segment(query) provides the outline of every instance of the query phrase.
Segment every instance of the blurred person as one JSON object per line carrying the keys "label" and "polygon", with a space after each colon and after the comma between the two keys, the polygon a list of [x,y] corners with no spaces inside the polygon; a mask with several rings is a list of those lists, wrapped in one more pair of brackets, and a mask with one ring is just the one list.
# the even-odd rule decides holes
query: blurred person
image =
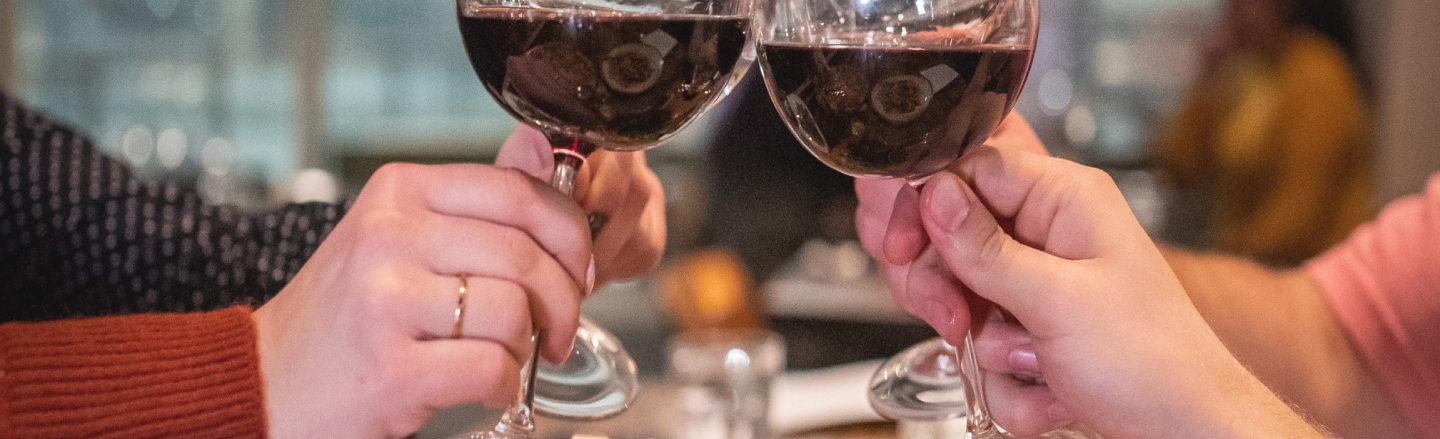
{"label": "blurred person", "polygon": [[729,116],[716,121],[715,138],[706,155],[708,206],[702,244],[732,249],[742,260],[756,282],[764,283],[793,258],[806,240],[817,238],[837,243],[855,238],[849,213],[854,207],[851,178],[832,169],[815,159],[795,138],[776,111],[760,73],[756,71],[747,76],[726,102]]}
{"label": "blurred person", "polygon": [[1355,37],[1343,0],[1226,0],[1224,30],[1216,35],[1201,72],[1188,91],[1177,117],[1163,130],[1153,149],[1162,178],[1177,195],[1164,233],[1175,242],[1243,256],[1276,266],[1294,266],[1335,244],[1373,213],[1372,123],[1355,48]]}
{"label": "blurred person", "polygon": [[[286,207],[279,217],[261,216],[247,227],[233,211],[200,205],[195,194],[171,185],[138,183],[123,166],[97,153],[88,137],[0,95],[0,264],[6,271],[0,298],[5,305],[0,323],[0,437],[398,437],[417,430],[435,408],[476,401],[497,405],[513,402],[520,360],[529,357],[532,329],[548,333],[541,354],[553,361],[564,360],[577,324],[579,300],[606,280],[639,274],[657,262],[665,235],[660,185],[641,154],[597,152],[578,180],[577,203],[545,184],[553,158],[540,133],[521,126],[507,141],[494,165],[388,165],[375,173],[345,214],[320,205]],[[238,294],[210,297],[221,277],[238,264],[237,272],[259,269],[263,283],[280,291],[257,310],[225,303],[241,297],[268,298],[237,275],[230,284]],[[288,260],[310,239],[321,241],[303,265],[273,276],[265,265]],[[159,314],[166,300],[197,308],[215,306],[217,311]],[[582,209],[609,215],[605,226],[594,239]],[[137,311],[152,312],[125,316],[66,318]],[[332,231],[302,225],[335,221]],[[96,264],[76,263],[65,269],[66,260],[83,258]]]}
{"label": "blurred person", "polygon": [[[1022,434],[1047,431],[1076,418],[1097,428],[1145,428],[1155,411],[1133,405],[1150,402],[1161,408],[1213,395],[1221,405],[1255,395],[1243,377],[1220,384],[1177,368],[1201,360],[1228,371],[1222,357],[1231,354],[1285,400],[1323,428],[1347,438],[1440,438],[1440,414],[1432,406],[1440,397],[1440,347],[1432,342],[1440,327],[1440,172],[1432,177],[1427,192],[1392,202],[1377,219],[1300,269],[1280,270],[1235,257],[1194,253],[1162,246],[1155,252],[1109,180],[1096,170],[1043,157],[1044,147],[1018,116],[1012,116],[988,142],[1000,151],[980,149],[951,166],[978,198],[923,197],[899,180],[857,180],[860,203],[856,219],[862,240],[878,260],[896,303],[931,324],[946,339],[959,343],[968,328],[977,327],[977,351],[997,423]],[[957,211],[995,214],[1000,226],[962,225],[953,233],[939,221]],[[1012,312],[1019,325],[996,318],[970,293],[994,301]],[[1227,352],[1189,344],[1218,335]],[[1192,327],[1195,311],[1209,324],[1204,330]],[[1175,301],[1176,277],[1189,301]],[[1154,266],[1161,255],[1167,266]]]}

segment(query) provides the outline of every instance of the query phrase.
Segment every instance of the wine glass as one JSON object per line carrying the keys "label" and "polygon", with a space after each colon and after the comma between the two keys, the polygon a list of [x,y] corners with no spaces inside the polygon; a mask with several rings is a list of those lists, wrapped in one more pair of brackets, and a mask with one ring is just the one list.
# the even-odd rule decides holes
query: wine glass
{"label": "wine glass", "polygon": [[[1034,0],[770,0],[759,10],[759,61],[768,91],[783,120],[802,145],[828,166],[857,178],[903,178],[916,187],[957,159],[968,147],[984,142],[1012,108],[1029,72],[1037,35],[1038,8]],[[937,338],[911,347],[883,365],[871,381],[870,402],[880,414],[895,419],[940,420],[966,416],[969,438],[1009,437],[990,421],[968,332],[963,351]],[[1076,432],[1056,431],[1048,437],[1084,437]]]}
{"label": "wine glass", "polygon": [[[575,177],[588,155],[599,148],[624,151],[644,150],[667,140],[728,92],[753,58],[750,0],[457,0],[457,16],[467,54],[482,83],[503,108],[517,119],[542,131],[551,144],[556,163],[552,183],[566,195],[573,191]],[[591,338],[606,333],[596,325],[585,325],[576,335],[575,353],[567,364],[557,366],[531,360],[523,369],[521,392],[493,432],[476,433],[473,437],[526,437],[533,426],[529,405],[545,414],[568,419],[594,420],[620,413],[635,394],[634,364],[613,337]]]}

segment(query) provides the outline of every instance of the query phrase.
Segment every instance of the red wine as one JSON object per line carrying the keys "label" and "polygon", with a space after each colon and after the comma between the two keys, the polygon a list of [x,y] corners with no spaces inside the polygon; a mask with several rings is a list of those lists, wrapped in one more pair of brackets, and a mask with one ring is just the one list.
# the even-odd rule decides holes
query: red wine
{"label": "red wine", "polygon": [[726,86],[747,42],[750,18],[737,16],[675,15],[522,8],[484,8],[462,12],[458,21],[470,61],[484,85],[512,115],[546,131],[580,137],[610,149],[640,149],[660,142],[696,117]]}
{"label": "red wine", "polygon": [[961,155],[966,148],[986,140],[1014,104],[1028,74],[1032,53],[1029,48],[1005,45],[922,48],[869,48],[768,42],[760,47],[761,68],[775,105],[800,142],[827,165],[852,176],[923,178],[940,170]]}

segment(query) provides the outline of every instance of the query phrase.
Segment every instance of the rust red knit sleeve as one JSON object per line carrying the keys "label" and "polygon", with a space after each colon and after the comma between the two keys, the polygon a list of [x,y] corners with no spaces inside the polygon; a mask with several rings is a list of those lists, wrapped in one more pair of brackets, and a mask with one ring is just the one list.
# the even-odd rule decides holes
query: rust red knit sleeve
{"label": "rust red knit sleeve", "polygon": [[11,323],[0,325],[0,438],[265,438],[266,424],[254,325],[248,308],[236,307],[208,313],[176,314],[149,314],[35,323]]}

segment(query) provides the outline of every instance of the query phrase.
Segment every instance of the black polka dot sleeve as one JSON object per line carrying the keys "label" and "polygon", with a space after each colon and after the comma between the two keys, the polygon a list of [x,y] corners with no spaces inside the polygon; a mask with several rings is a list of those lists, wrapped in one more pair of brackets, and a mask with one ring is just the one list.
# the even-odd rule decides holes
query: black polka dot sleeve
{"label": "black polka dot sleeve", "polygon": [[98,151],[86,135],[59,124],[0,92],[0,321],[29,321],[143,312],[182,312],[212,310],[239,303],[258,305],[281,290],[342,216],[344,206],[318,203],[298,204],[259,214],[246,214],[229,207],[204,204],[196,190],[169,182],[141,182],[122,164]]}

